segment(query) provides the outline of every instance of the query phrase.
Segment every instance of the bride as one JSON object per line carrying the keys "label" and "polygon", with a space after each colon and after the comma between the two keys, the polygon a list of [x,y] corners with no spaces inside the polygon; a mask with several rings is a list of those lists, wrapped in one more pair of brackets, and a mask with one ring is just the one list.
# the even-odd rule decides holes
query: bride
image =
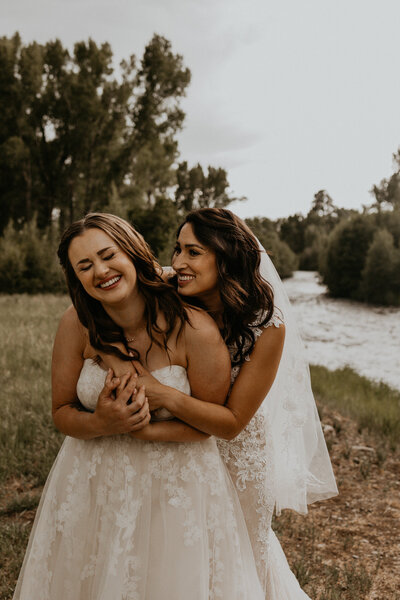
{"label": "bride", "polygon": [[[229,385],[229,355],[213,320],[201,310],[185,308],[173,287],[160,279],[160,270],[143,239],[128,223],[112,215],[90,214],[70,227],[63,236],[59,250],[74,308],[67,311],[61,320],[54,344],[52,373],[53,381],[53,416],[55,424],[66,436],[49,476],[40,503],[13,600],[204,600],[221,598],[227,600],[262,600],[264,596],[257,574],[253,554],[238,498],[214,439],[177,420],[164,408],[157,409],[151,431],[157,442],[142,442],[132,436],[149,427],[149,409],[143,385],[137,388],[135,376],[106,374],[99,355],[114,356],[121,361],[129,359],[128,350],[142,363],[153,380],[188,396],[192,394],[200,401],[206,397],[219,405],[223,404]],[[123,344],[124,353],[114,345]]]}
{"label": "bride", "polygon": [[[271,528],[272,513],[288,508],[304,513],[308,511],[306,504],[338,494],[310,384],[310,376],[293,314],[282,284],[268,256],[244,222],[227,209],[204,209],[190,212],[179,229],[172,264],[176,274],[175,281],[178,291],[182,297],[205,308],[214,318],[229,348],[232,365],[230,394],[225,405],[210,404],[172,389],[155,380],[138,361],[134,362],[141,383],[145,383],[151,409],[167,409],[178,418],[198,429],[218,438],[218,447],[236,488],[248,529],[264,596],[268,600],[298,600],[308,598],[291,572],[279,543]],[[142,439],[156,439],[156,432],[151,424],[134,434]],[[111,360],[116,371],[120,366]],[[211,390],[206,399],[212,400]]]}

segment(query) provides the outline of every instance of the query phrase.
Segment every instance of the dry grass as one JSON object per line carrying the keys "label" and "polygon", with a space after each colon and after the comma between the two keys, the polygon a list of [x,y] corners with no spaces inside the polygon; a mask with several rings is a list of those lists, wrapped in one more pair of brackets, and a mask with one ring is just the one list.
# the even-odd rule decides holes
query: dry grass
{"label": "dry grass", "polygon": [[288,511],[275,520],[274,526],[293,570],[307,593],[315,600],[400,600],[399,582],[400,564],[400,471],[399,466],[400,452],[390,450],[390,443],[381,437],[365,430],[360,432],[358,423],[327,407],[319,405],[340,493],[337,497],[311,506],[308,515],[304,517]]}

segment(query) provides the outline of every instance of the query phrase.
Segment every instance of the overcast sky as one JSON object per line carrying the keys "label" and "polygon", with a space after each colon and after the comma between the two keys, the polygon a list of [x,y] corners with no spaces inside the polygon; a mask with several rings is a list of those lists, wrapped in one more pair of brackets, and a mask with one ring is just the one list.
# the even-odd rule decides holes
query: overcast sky
{"label": "overcast sky", "polygon": [[97,42],[109,41],[117,62],[131,54],[142,55],[145,46],[155,32],[170,39],[174,51],[181,54],[192,73],[192,82],[182,106],[187,114],[185,128],[180,137],[181,156],[192,165],[198,163],[227,168],[233,194],[249,198],[247,202],[231,206],[242,217],[260,215],[274,218],[308,210],[315,192],[325,188],[338,206],[358,208],[372,201],[369,191],[373,185],[392,173],[392,155],[400,145],[400,83],[399,62],[400,0],[179,0],[0,0],[0,35],[10,36],[18,30],[25,43],[35,40],[41,42],[58,37],[71,49],[74,42],[91,37]]}

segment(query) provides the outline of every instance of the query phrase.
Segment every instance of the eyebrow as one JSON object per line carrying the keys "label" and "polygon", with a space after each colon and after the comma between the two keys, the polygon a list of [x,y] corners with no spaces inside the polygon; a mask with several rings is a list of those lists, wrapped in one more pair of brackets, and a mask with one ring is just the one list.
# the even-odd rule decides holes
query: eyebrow
{"label": "eyebrow", "polygon": [[[109,246],[98,251],[97,254],[97,255],[101,257],[103,253],[104,253],[112,248],[114,248],[114,246]],[[81,264],[88,262],[91,262],[89,258],[85,258],[76,263],[76,267],[80,265]]]}
{"label": "eyebrow", "polygon": [[[203,250],[206,249],[200,245],[196,244],[183,244],[184,247],[187,248],[195,247]],[[181,246],[180,242],[178,241],[177,240],[177,245]]]}

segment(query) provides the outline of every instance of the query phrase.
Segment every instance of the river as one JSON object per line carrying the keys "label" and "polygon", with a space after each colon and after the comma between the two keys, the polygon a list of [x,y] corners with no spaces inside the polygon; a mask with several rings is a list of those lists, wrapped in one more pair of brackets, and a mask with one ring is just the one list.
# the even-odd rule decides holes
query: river
{"label": "river", "polygon": [[330,298],[326,293],[326,286],[319,283],[318,274],[314,272],[297,271],[293,277],[284,281],[285,288],[291,301],[296,314],[310,364],[318,364],[334,369],[348,365],[360,374],[377,381],[383,381],[392,387],[400,390],[400,308],[386,307],[373,307],[352,301]]}

